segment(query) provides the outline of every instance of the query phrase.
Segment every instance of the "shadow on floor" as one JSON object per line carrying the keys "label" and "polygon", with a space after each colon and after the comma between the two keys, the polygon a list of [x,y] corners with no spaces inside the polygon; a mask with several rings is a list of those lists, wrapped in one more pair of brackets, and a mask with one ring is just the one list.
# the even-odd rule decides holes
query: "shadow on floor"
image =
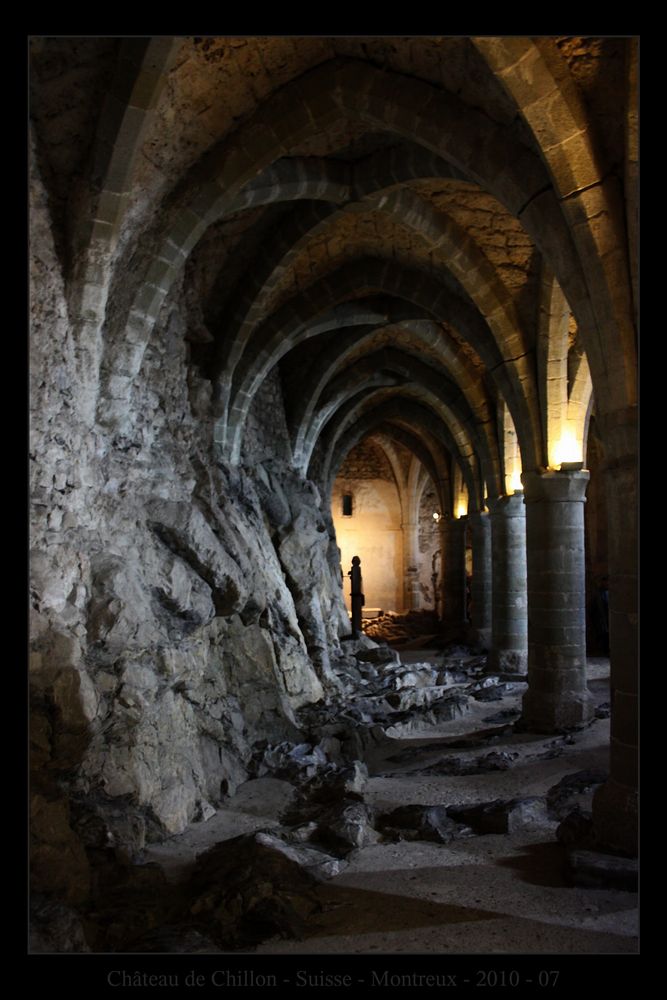
{"label": "shadow on floor", "polygon": [[425,927],[433,927],[457,923],[466,923],[498,919],[498,913],[482,909],[439,903],[407,896],[387,894],[369,890],[326,884],[318,889],[317,895],[322,905],[322,912],[310,919],[306,938],[324,936],[365,934],[371,932],[408,931]]}
{"label": "shadow on floor", "polygon": [[496,859],[495,863],[500,866],[515,870],[520,880],[534,885],[558,888],[567,888],[569,883],[565,879],[566,855],[564,846],[556,842],[549,842],[529,845],[523,848],[524,853],[518,856]]}

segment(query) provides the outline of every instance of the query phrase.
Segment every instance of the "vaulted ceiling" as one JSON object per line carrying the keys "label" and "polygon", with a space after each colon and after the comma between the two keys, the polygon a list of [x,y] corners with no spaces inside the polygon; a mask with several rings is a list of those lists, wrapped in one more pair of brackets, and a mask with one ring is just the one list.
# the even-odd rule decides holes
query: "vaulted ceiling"
{"label": "vaulted ceiling", "polygon": [[170,295],[186,296],[190,363],[211,385],[211,421],[221,460],[243,462],[243,429],[257,391],[267,377],[280,377],[296,468],[329,487],[344,456],[363,436],[379,431],[420,454],[433,470],[459,465],[474,506],[505,491],[507,420],[516,431],[524,469],[548,466],[566,430],[583,446],[593,395],[600,415],[635,403],[633,300],[636,146],[636,50],[632,38],[469,38],[163,37],[155,39],[33,38],[32,113],[35,146],[49,195],[74,322],[98,330],[100,379],[96,417],[120,429],[147,342]]}

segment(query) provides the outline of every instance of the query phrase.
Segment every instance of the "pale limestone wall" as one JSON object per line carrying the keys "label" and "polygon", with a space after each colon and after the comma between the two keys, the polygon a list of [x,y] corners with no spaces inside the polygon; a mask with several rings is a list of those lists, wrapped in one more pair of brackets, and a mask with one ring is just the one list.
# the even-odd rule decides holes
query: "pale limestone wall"
{"label": "pale limestone wall", "polygon": [[[347,573],[354,555],[360,556],[366,606],[392,610],[402,610],[403,538],[401,528],[401,514],[397,491],[394,484],[381,479],[359,480],[336,479],[332,496],[332,511],[338,546],[341,551],[343,570]],[[345,492],[353,495],[353,516],[342,517],[342,496]],[[350,608],[349,583],[346,578],[345,593],[346,605]]]}

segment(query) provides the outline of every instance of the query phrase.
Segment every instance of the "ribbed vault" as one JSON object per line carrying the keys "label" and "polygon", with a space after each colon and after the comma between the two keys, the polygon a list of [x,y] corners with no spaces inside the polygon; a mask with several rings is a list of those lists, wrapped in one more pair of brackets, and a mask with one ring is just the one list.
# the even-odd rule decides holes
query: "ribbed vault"
{"label": "ribbed vault", "polygon": [[[207,231],[251,210],[260,214],[235,238],[225,223],[226,258],[237,252],[247,265],[235,288],[220,290],[229,273],[225,265],[210,273],[192,310],[200,319],[194,358],[213,381],[218,440],[231,461],[240,461],[244,424],[258,386],[282,358],[307,338],[345,327],[342,316],[323,321],[322,314],[366,295],[386,295],[421,309],[444,330],[453,330],[466,349],[457,351],[459,362],[472,355],[485,372],[485,400],[474,400],[464,372],[451,366],[444,335],[441,353],[450,373],[481,421],[488,421],[494,398],[502,397],[511,412],[526,469],[550,464],[550,427],[578,422],[568,411],[566,378],[553,379],[554,364],[568,365],[560,324],[536,321],[544,313],[536,273],[537,254],[563,299],[561,315],[573,315],[596,382],[606,383],[613,367],[627,364],[627,344],[621,332],[622,359],[615,361],[607,332],[603,358],[598,350],[595,332],[612,308],[608,277],[589,295],[593,274],[586,276],[585,198],[577,198],[577,254],[570,229],[576,183],[566,184],[568,155],[580,188],[594,184],[596,151],[590,134],[573,146],[565,119],[558,136],[556,107],[567,104],[574,123],[583,120],[566,64],[552,43],[523,41],[517,50],[484,39],[450,44],[487,78],[487,106],[472,107],[414,67],[414,55],[382,67],[353,58],[336,43],[315,43],[301,73],[242,107],[239,125],[188,158],[181,144],[182,174],[164,187],[164,213],[154,212],[133,251],[130,275],[117,265],[118,285],[112,279],[100,346],[102,361],[98,408],[103,420],[122,420],[123,402],[140,367],[148,334],[173,283]],[[97,230],[90,234],[90,257],[112,266],[118,240],[128,251],[123,188],[138,169],[137,151],[164,118],[165,102],[175,99],[164,80],[177,81],[190,41],[123,42],[114,81],[97,133],[92,171],[101,184]],[[324,388],[321,377],[306,403],[290,398],[296,462],[303,468],[325,419],[312,411]],[[530,106],[529,130],[519,128],[509,113],[525,101],[515,63],[543,72],[545,97]],[[569,380],[581,435],[587,392],[584,377]],[[486,440],[484,477],[496,488],[501,478],[491,442]],[[541,159],[540,102],[549,107],[549,155]],[[594,231],[591,241],[613,237],[614,211],[597,205],[605,220],[604,238]],[[505,255],[499,259],[497,241],[501,220],[506,218]],[[619,379],[603,393],[605,409],[619,390]],[[480,197],[483,192],[492,224],[485,232]],[[208,71],[204,62],[196,64],[202,87]],[[595,198],[613,197],[602,184]],[[523,274],[519,289],[510,275]],[[501,84],[489,84],[495,72]]]}
{"label": "ribbed vault", "polygon": [[[178,612],[187,627],[197,614],[171,597],[177,572],[196,577],[187,594],[217,612],[290,637],[318,672],[307,691],[286,690],[284,700],[315,701],[332,677],[329,658],[341,585],[329,502],[337,472],[353,448],[368,437],[383,449],[414,518],[425,483],[431,482],[442,512],[442,565],[458,561],[464,572],[442,583],[465,592],[465,547],[457,504],[466,490],[483,558],[483,524],[494,518],[496,543],[510,551],[524,484],[534,553],[530,565],[533,634],[551,581],[536,552],[553,535],[544,498],[557,471],[581,477],[591,413],[603,454],[610,533],[613,779],[601,799],[609,817],[634,781],[636,509],[636,47],[634,39],[506,38],[165,38],[35,40],[31,139],[62,285],[62,303],[41,316],[45,325],[66,315],[69,361],[53,384],[76,384],[77,453],[84,439],[100,469],[95,502],[113,524],[112,498],[132,495],[134,481],[122,463],[161,467],[155,481],[137,488],[150,545],[188,564],[138,588],[162,624]],[[93,528],[65,565],[86,551],[91,578],[114,579],[122,553],[103,565]],[[260,535],[269,549],[277,585],[263,605],[254,595]],[[324,581],[319,591],[299,577],[304,561],[292,537],[302,526],[313,542],[307,579]],[[77,471],[72,485],[60,467],[48,474],[58,494],[88,487],[88,470]],[[67,591],[85,608],[112,608],[107,591],[77,597],[74,572]],[[68,520],[62,510],[53,520],[65,530],[88,522],[83,500]],[[148,613],[128,598],[142,650]],[[206,554],[226,552],[214,572],[195,551],[194,534]],[[178,484],[169,478],[171,451],[183,458]],[[288,655],[274,674],[291,678]]]}
{"label": "ribbed vault", "polygon": [[[510,419],[524,471],[538,470],[585,453],[585,436],[594,396],[602,434],[615,438],[611,449],[627,447],[618,425],[633,411],[635,354],[625,221],[618,189],[634,162],[631,92],[637,66],[628,45],[626,74],[610,73],[609,109],[619,100],[628,111],[626,127],[604,132],[604,102],[580,73],[568,39],[390,39],[361,43],[352,39],[189,39],[165,38],[100,45],[100,83],[108,85],[95,130],[90,98],[79,114],[89,131],[89,161],[64,166],[84,180],[69,193],[71,220],[63,240],[78,263],[70,278],[75,325],[86,344],[81,360],[97,359],[98,382],[86,392],[102,424],[129,438],[128,405],[151,334],[176,290],[183,287],[190,314],[189,355],[197,375],[211,382],[209,413],[220,462],[242,463],[244,434],[257,394],[269,376],[280,379],[291,439],[292,460],[301,474],[328,476],[352,421],[388,398],[428,410],[431,431],[461,467],[472,498],[504,493],[503,434]],[[51,158],[48,101],[36,106],[34,135],[44,158]]]}

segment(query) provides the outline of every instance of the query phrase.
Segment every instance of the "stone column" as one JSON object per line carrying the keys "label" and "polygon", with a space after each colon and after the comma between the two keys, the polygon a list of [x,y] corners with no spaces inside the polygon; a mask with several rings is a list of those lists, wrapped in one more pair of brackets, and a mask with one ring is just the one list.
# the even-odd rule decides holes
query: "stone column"
{"label": "stone column", "polygon": [[607,490],[609,527],[609,595],[611,720],[610,777],[598,790],[593,801],[593,820],[596,837],[602,845],[631,854],[637,854],[638,836],[637,788],[638,784],[638,591],[637,586],[638,542],[638,506],[636,410],[631,408],[620,413],[607,415],[599,420],[603,442],[608,456],[604,469]]}
{"label": "stone column", "polygon": [[471,623],[474,640],[483,648],[488,650],[491,644],[492,628],[492,556],[491,523],[489,514],[485,512],[477,512],[468,516],[468,521],[471,528],[473,565],[471,592],[472,604]]}
{"label": "stone column", "polygon": [[466,585],[465,552],[465,532],[467,517],[461,518],[442,518],[441,523],[441,544],[442,548],[441,573],[441,587],[442,601],[441,620],[445,626],[463,630],[466,622],[465,607]]}
{"label": "stone column", "polygon": [[418,610],[421,606],[421,597],[419,585],[419,561],[418,526],[416,522],[405,522],[401,524],[403,543],[403,559],[404,575],[403,580],[404,606],[405,610]]}
{"label": "stone column", "polygon": [[526,508],[527,585],[528,609],[528,689],[523,699],[522,726],[530,731],[542,733],[560,732],[588,721],[591,715],[590,697],[587,687],[586,662],[584,508],[585,494],[589,479],[588,470],[560,470],[522,473]]}
{"label": "stone column", "polygon": [[487,500],[490,511],[492,542],[492,640],[488,660],[488,670],[495,672],[508,672],[525,673],[527,669],[527,620],[525,510],[522,491],[512,495]]}

